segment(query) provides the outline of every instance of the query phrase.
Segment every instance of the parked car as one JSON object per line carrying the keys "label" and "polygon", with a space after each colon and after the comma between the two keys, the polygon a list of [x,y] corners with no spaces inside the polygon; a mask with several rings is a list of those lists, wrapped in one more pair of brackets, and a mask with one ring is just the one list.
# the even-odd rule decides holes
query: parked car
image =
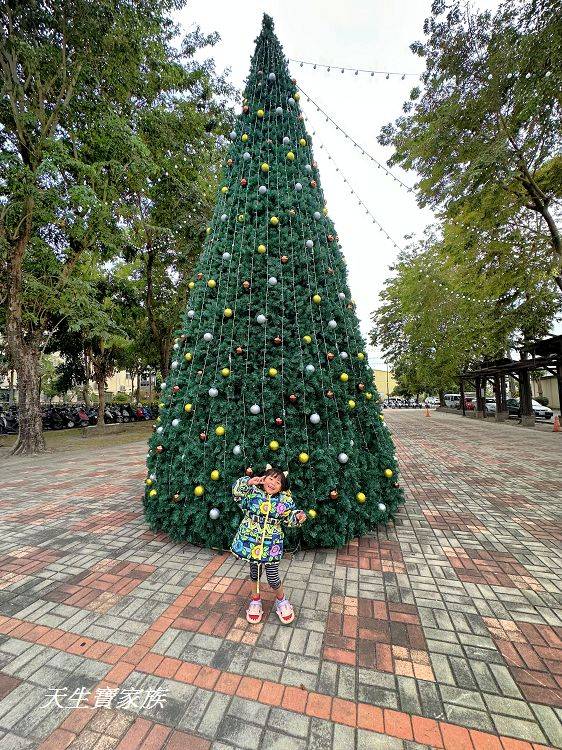
{"label": "parked car", "polygon": [[[535,418],[548,420],[553,418],[553,413],[551,409],[542,405],[533,399],[532,400],[532,406]],[[507,401],[507,405],[510,416],[520,416],[520,398],[509,398]]]}
{"label": "parked car", "polygon": [[487,414],[495,415],[496,413],[496,401],[495,397],[487,397],[485,400],[485,409]]}
{"label": "parked car", "polygon": [[470,397],[465,397],[465,409],[469,411],[472,411],[476,409],[476,397],[468,396]]}

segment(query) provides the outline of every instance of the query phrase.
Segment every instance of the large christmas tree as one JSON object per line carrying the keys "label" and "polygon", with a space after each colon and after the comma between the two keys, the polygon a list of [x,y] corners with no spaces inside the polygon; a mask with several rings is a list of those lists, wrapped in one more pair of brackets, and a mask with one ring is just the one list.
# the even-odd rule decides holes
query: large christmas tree
{"label": "large christmas tree", "polygon": [[299,94],[269,16],[265,15],[245,88],[242,111],[238,117],[219,185],[215,211],[192,283],[189,304],[175,343],[170,375],[163,386],[159,424],[150,441],[144,508],[151,529],[165,531],[171,538],[227,550],[241,518],[230,491],[233,481],[241,475],[263,472],[267,462],[288,470],[296,505],[308,511],[309,521],[288,535],[306,547],[338,547],[393,517],[404,496],[398,486],[394,447],[384,421],[349,288],[345,262],[335,229],[326,207],[310,139],[299,106]]}

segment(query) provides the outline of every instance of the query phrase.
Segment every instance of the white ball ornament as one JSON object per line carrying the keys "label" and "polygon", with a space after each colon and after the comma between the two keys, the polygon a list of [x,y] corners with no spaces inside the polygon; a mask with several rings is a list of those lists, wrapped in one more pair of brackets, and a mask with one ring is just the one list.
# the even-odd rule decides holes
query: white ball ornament
{"label": "white ball ornament", "polygon": [[265,185],[261,185],[258,190],[259,194],[263,195],[267,193],[267,188]]}
{"label": "white ball ornament", "polygon": [[261,410],[261,407],[257,404],[253,404],[250,408],[250,412],[252,415],[256,415],[260,414]]}
{"label": "white ball ornament", "polygon": [[328,321],[328,325],[331,329],[335,329],[337,327],[337,323],[336,320],[332,319]]}
{"label": "white ball ornament", "polygon": [[213,337],[212,333],[208,332],[206,332],[203,337],[203,338],[205,342],[209,342],[212,341]]}
{"label": "white ball ornament", "polygon": [[312,166],[310,164],[306,164],[304,168],[306,172],[310,173],[312,170]]}
{"label": "white ball ornament", "polygon": [[260,314],[256,316],[256,321],[260,324],[265,324],[266,320],[266,316],[262,314]]}
{"label": "white ball ornament", "polygon": [[248,152],[244,152],[243,155],[243,159],[246,160],[246,161],[251,159],[251,154]]}
{"label": "white ball ornament", "polygon": [[156,431],[159,435],[160,434],[162,433],[164,428],[161,426],[159,426]]}
{"label": "white ball ornament", "polygon": [[270,72],[268,76],[268,80],[271,81],[275,81],[276,79],[276,75],[274,72]]}
{"label": "white ball ornament", "polygon": [[289,97],[288,99],[288,103],[291,105],[295,104],[295,101],[293,97]]}
{"label": "white ball ornament", "polygon": [[315,369],[314,365],[310,364],[309,364],[307,365],[306,366],[306,371],[310,373],[314,373],[315,371]]}
{"label": "white ball ornament", "polygon": [[348,359],[348,353],[344,351],[340,352],[340,357],[343,361],[344,360]]}
{"label": "white ball ornament", "polygon": [[386,506],[385,504],[381,502],[382,503],[378,503],[378,509],[382,512],[386,511]]}
{"label": "white ball ornament", "polygon": [[177,369],[178,365],[178,363],[177,361],[173,361],[171,365],[172,370],[173,369]]}
{"label": "white ball ornament", "polygon": [[150,474],[149,478],[153,481],[157,480],[156,479],[156,474]]}
{"label": "white ball ornament", "polygon": [[235,445],[233,449],[233,454],[237,456],[241,455],[242,451],[241,446],[239,445]]}
{"label": "white ball ornament", "polygon": [[312,249],[314,245],[313,241],[309,239],[310,240],[307,240],[305,244],[306,244],[307,249]]}
{"label": "white ball ornament", "polygon": [[209,512],[209,516],[212,520],[216,520],[220,517],[220,512],[218,508],[212,508]]}
{"label": "white ball ornament", "polygon": [[302,184],[299,182],[298,181],[295,185],[295,190],[298,192],[302,191]]}
{"label": "white ball ornament", "polygon": [[354,441],[352,438],[350,441],[350,446],[353,447],[354,445]]}
{"label": "white ball ornament", "polygon": [[285,136],[284,138],[283,136],[283,143],[284,145],[288,145],[290,142],[290,141],[289,137]]}
{"label": "white ball ornament", "polygon": [[338,294],[338,298],[341,300],[345,300],[346,296],[345,297],[345,293],[341,292],[339,293]]}
{"label": "white ball ornament", "polygon": [[195,311],[193,310],[189,310],[187,314],[188,319],[193,319],[195,315]]}
{"label": "white ball ornament", "polygon": [[320,415],[316,413],[312,413],[309,418],[311,423],[314,424],[319,424],[320,422]]}
{"label": "white ball ornament", "polygon": [[236,137],[236,130],[235,132],[234,130],[230,132],[230,138],[234,140]]}
{"label": "white ball ornament", "polygon": [[315,211],[313,215],[314,219],[316,220],[320,220],[322,217],[321,213],[317,211]]}
{"label": "white ball ornament", "polygon": [[283,113],[283,108],[280,106],[279,105],[276,109],[276,114],[278,115],[282,115]]}
{"label": "white ball ornament", "polygon": [[166,383],[164,380],[161,384],[161,389],[163,390],[165,389],[167,384]]}
{"label": "white ball ornament", "polygon": [[179,425],[180,421],[178,418],[174,418],[171,423],[173,427],[177,427]]}
{"label": "white ball ornament", "polygon": [[268,284],[271,286],[273,286],[277,284],[277,278],[272,276],[268,280]]}
{"label": "white ball ornament", "polygon": [[341,464],[345,464],[348,462],[349,458],[349,457],[346,453],[342,452],[343,453],[338,454],[338,460]]}
{"label": "white ball ornament", "polygon": [[218,389],[211,387],[208,392],[209,396],[213,398],[218,396]]}
{"label": "white ball ornament", "polygon": [[222,255],[222,259],[226,261],[230,260],[231,256],[231,254],[227,252],[224,252]]}
{"label": "white ball ornament", "polygon": [[227,221],[228,217],[227,214],[222,214],[221,217],[221,221],[223,222]]}
{"label": "white ball ornament", "polygon": [[174,351],[179,349],[179,345],[180,344],[176,343],[173,346]]}

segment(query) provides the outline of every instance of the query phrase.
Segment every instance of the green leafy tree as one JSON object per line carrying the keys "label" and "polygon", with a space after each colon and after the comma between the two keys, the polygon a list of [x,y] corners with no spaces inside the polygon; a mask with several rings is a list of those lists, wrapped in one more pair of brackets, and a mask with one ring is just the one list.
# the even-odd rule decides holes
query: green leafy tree
{"label": "green leafy tree", "polygon": [[[562,289],[562,250],[557,203],[562,193],[562,161],[559,154],[561,142],[562,34],[559,3],[554,0],[510,0],[501,4],[496,12],[472,12],[468,3],[460,0],[434,0],[431,17],[425,22],[426,41],[413,43],[412,50],[426,61],[423,90],[414,88],[399,120],[383,128],[379,141],[396,149],[389,163],[416,170],[420,177],[417,187],[419,204],[434,207],[465,239],[464,244],[474,262],[496,288],[502,285],[503,264],[515,243],[517,254],[525,258],[535,274],[538,264],[543,285]],[[509,275],[503,281],[508,291],[510,282],[523,283],[522,293],[530,289],[524,274]],[[478,288],[480,277],[472,285]]]}
{"label": "green leafy tree", "polygon": [[347,271],[335,229],[326,209],[317,168],[298,104],[299,95],[271,22],[265,15],[244,93],[243,112],[238,116],[220,182],[213,219],[190,285],[192,292],[173,351],[171,369],[163,390],[160,423],[150,443],[144,511],[151,528],[164,530],[173,538],[216,547],[228,547],[240,519],[238,509],[231,496],[232,481],[246,472],[261,472],[268,461],[288,468],[297,500],[313,514],[299,532],[304,546],[338,546],[392,518],[403,497],[395,477],[397,469],[392,441],[383,421],[347,281]]}

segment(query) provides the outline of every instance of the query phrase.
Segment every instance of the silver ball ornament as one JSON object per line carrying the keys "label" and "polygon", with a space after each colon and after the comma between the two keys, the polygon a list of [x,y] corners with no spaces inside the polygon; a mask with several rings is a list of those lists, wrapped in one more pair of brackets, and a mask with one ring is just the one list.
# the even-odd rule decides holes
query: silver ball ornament
{"label": "silver ball ornament", "polygon": [[290,138],[286,136],[284,138],[283,136],[283,141],[282,141],[284,145],[288,145],[290,142]]}
{"label": "silver ball ornament", "polygon": [[178,418],[174,418],[171,423],[173,427],[177,427],[179,425],[180,421]]}
{"label": "silver ball ornament", "polygon": [[226,222],[228,218],[227,214],[222,214],[221,217],[221,221]]}
{"label": "silver ball ornament", "polygon": [[179,349],[179,345],[180,344],[176,343],[173,346],[174,351]]}
{"label": "silver ball ornament", "polygon": [[263,195],[267,193],[267,188],[265,185],[261,185],[258,190],[259,194]]}
{"label": "silver ball ornament", "polygon": [[308,240],[307,240],[305,244],[307,249],[312,249],[314,245],[313,241],[310,239]]}
{"label": "silver ball ornament", "polygon": [[252,415],[256,415],[260,414],[261,410],[261,407],[257,404],[253,404],[250,408],[250,412]]}
{"label": "silver ball ornament", "polygon": [[247,151],[243,153],[243,159],[246,160],[250,160],[251,158],[251,154]]}
{"label": "silver ball ornament", "polygon": [[206,332],[203,337],[203,338],[205,342],[209,342],[212,341],[213,337],[212,333],[208,332]]}
{"label": "silver ball ornament", "polygon": [[295,185],[295,190],[298,192],[302,191],[302,184],[299,182],[298,181]]}
{"label": "silver ball ornament", "polygon": [[230,137],[231,139],[235,139],[237,134],[236,135],[236,130],[235,132],[234,130],[230,132]]}
{"label": "silver ball ornament", "polygon": [[316,220],[320,220],[322,217],[321,213],[317,211],[315,211],[313,215],[314,219]]}
{"label": "silver ball ornament", "polygon": [[319,424],[320,422],[320,415],[316,413],[314,413],[310,415],[309,419],[312,424]]}
{"label": "silver ball ornament", "polygon": [[282,115],[283,113],[283,108],[280,106],[278,106],[275,111],[277,115]]}
{"label": "silver ball ornament", "polygon": [[345,293],[341,292],[339,293],[338,294],[338,298],[343,301],[346,298]]}
{"label": "silver ball ornament", "polygon": [[226,261],[230,260],[231,256],[231,254],[227,252],[224,252],[222,255],[222,259]]}
{"label": "silver ball ornament", "polygon": [[156,479],[156,474],[150,474],[149,478],[153,481],[157,480]]}
{"label": "silver ball ornament", "polygon": [[349,456],[345,453],[343,452],[338,454],[338,460],[341,464],[345,464],[348,462],[349,458]]}
{"label": "silver ball ornament", "polygon": [[387,509],[385,504],[381,502],[382,503],[378,503],[378,509],[382,512],[386,511],[386,509]]}
{"label": "silver ball ornament", "polygon": [[193,310],[189,310],[187,314],[188,319],[193,319],[195,315],[195,311]]}
{"label": "silver ball ornament", "polygon": [[262,314],[258,314],[256,317],[256,321],[260,324],[265,324],[266,320],[266,316]]}
{"label": "silver ball ornament", "polygon": [[268,280],[268,284],[271,286],[275,286],[277,283],[277,278],[272,276]]}
{"label": "silver ball ornament", "polygon": [[212,508],[209,512],[209,517],[213,520],[215,520],[219,518],[220,514],[220,512],[218,508]]}
{"label": "silver ball ornament", "polygon": [[343,351],[341,352],[340,353],[340,357],[343,361],[344,360],[348,359],[348,355],[347,352]]}
{"label": "silver ball ornament", "polygon": [[328,321],[328,324],[329,328],[334,329],[337,327],[337,323],[336,320],[332,319]]}
{"label": "silver ball ornament", "polygon": [[268,76],[268,80],[271,81],[275,81],[276,79],[276,75],[274,72],[270,72]]}
{"label": "silver ball ornament", "polygon": [[177,361],[173,361],[171,365],[172,370],[173,369],[177,369],[178,365],[178,363]]}
{"label": "silver ball ornament", "polygon": [[235,445],[233,449],[233,454],[237,456],[241,455],[242,451],[241,446],[239,445]]}
{"label": "silver ball ornament", "polygon": [[295,104],[295,101],[293,97],[289,97],[288,99],[288,103],[291,105]]}
{"label": "silver ball ornament", "polygon": [[159,426],[156,431],[159,435],[160,434],[162,433],[164,429],[163,426]]}
{"label": "silver ball ornament", "polygon": [[310,164],[306,164],[304,168],[306,172],[310,173],[312,170],[312,166]]}
{"label": "silver ball ornament", "polygon": [[315,372],[315,368],[314,365],[310,364],[307,364],[305,370],[310,373],[314,373]]}
{"label": "silver ball ornament", "polygon": [[163,390],[165,389],[167,384],[166,383],[164,380],[161,384],[161,389]]}
{"label": "silver ball ornament", "polygon": [[218,396],[218,389],[214,388],[216,387],[211,387],[208,392],[209,396],[213,398]]}

